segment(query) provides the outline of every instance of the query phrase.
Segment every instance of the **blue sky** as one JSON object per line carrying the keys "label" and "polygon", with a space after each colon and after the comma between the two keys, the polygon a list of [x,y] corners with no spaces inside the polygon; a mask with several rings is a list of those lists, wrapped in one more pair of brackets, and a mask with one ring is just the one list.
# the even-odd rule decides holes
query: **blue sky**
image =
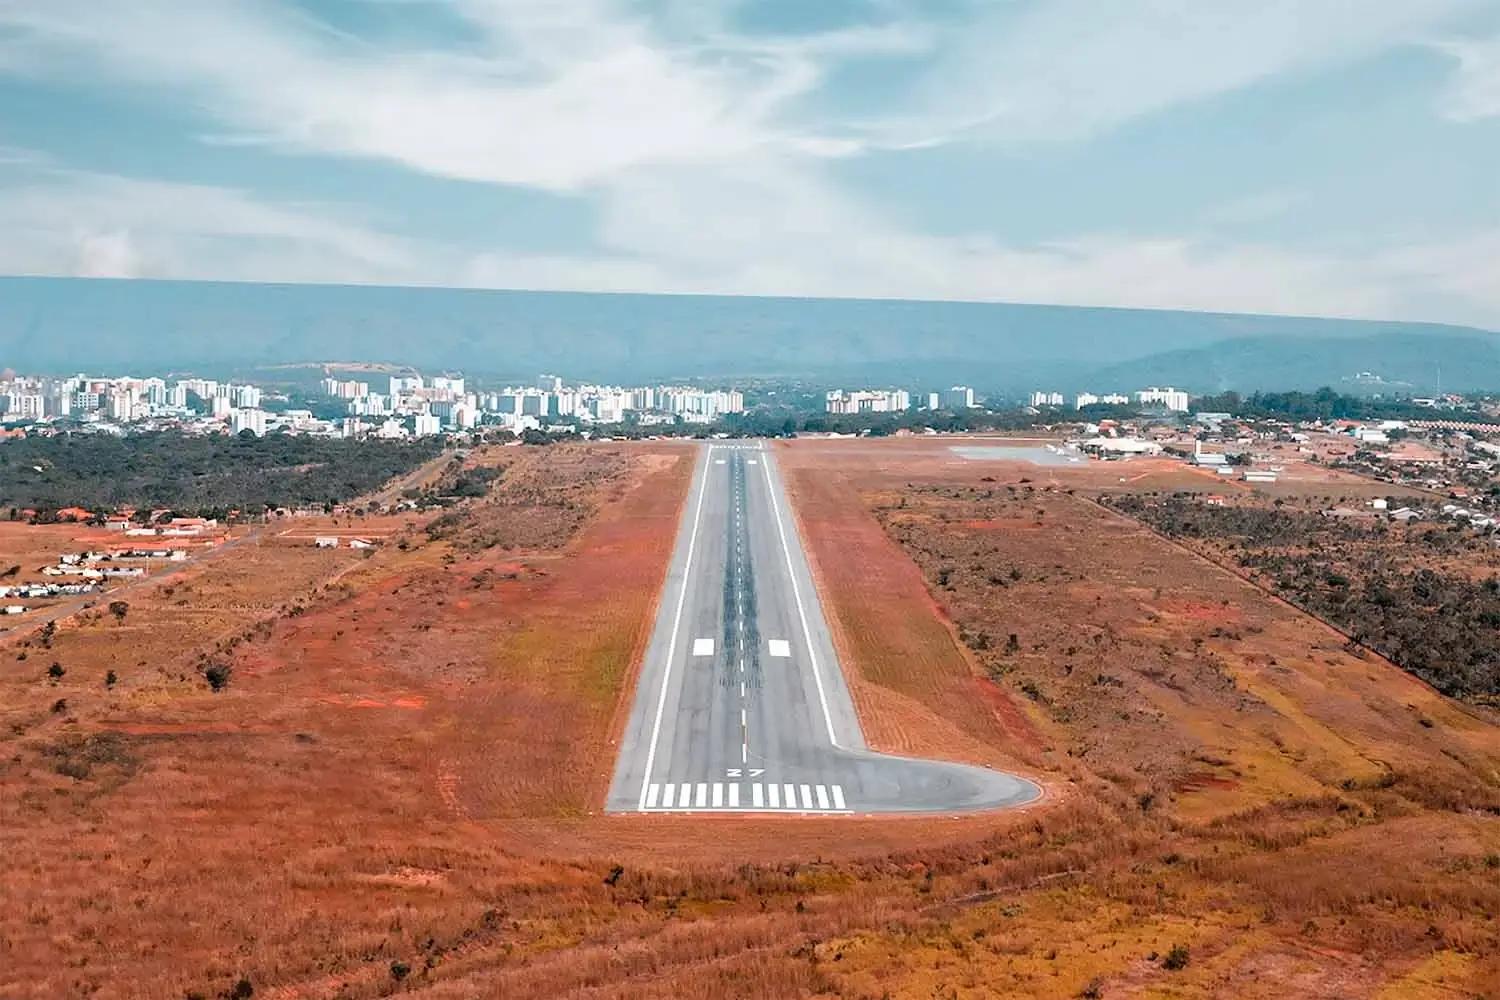
{"label": "blue sky", "polygon": [[567,0],[2,0],[0,25],[0,273],[450,285],[484,287],[970,299],[1441,320],[1500,328],[1500,0]]}

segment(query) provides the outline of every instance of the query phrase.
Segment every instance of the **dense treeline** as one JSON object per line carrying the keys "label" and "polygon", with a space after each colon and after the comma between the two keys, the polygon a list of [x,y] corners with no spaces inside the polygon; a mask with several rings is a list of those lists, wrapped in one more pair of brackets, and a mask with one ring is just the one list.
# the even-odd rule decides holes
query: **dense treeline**
{"label": "dense treeline", "polygon": [[1418,406],[1409,400],[1372,398],[1341,394],[1327,386],[1314,391],[1256,392],[1246,396],[1231,392],[1197,398],[1193,403],[1194,412],[1227,412],[1246,418],[1301,420],[1434,418],[1432,408]]}
{"label": "dense treeline", "polygon": [[1157,497],[1126,495],[1104,501],[1174,539],[1215,542],[1280,596],[1341,629],[1360,644],[1374,650],[1450,696],[1491,703],[1500,702],[1500,580],[1439,571],[1432,563],[1491,543],[1468,529],[1348,523],[1305,511],[1243,507],[1214,507],[1187,496]]}
{"label": "dense treeline", "polygon": [[321,505],[346,501],[366,493],[438,454],[442,445],[435,439],[403,441],[328,439],[294,435],[186,436],[172,431],[119,437],[99,434],[66,434],[53,437],[36,436],[0,443],[0,508],[33,508],[41,512],[74,506],[102,512],[125,506],[169,508],[177,512],[218,515],[234,509],[253,515],[269,507]]}

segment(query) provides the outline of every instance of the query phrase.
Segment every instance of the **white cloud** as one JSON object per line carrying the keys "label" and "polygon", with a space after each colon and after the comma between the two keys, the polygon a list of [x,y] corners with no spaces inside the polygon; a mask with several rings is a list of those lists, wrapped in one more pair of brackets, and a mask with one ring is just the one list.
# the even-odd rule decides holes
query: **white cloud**
{"label": "white cloud", "polygon": [[327,205],[275,203],[238,190],[48,169],[23,182],[0,185],[0,273],[623,291],[647,291],[1040,302],[1493,323],[1500,310],[1500,231],[1463,241],[1339,255],[1299,253],[1264,245],[1096,234],[1035,246],[1011,246],[987,237],[943,238],[914,234],[892,227],[815,176],[771,162],[747,162],[719,172],[643,170],[609,188],[600,247],[571,254],[514,254],[392,235]]}
{"label": "white cloud", "polygon": [[[38,77],[92,75],[157,92],[201,110],[218,139],[294,152],[396,163],[431,176],[576,192],[597,203],[602,221],[594,243],[569,254],[521,255],[401,237],[324,205],[285,204],[239,190],[49,170],[0,188],[0,271],[268,280],[377,282],[547,288],[976,299],[1370,316],[1426,316],[1500,324],[1494,268],[1434,244],[1330,253],[1157,234],[1083,233],[1037,246],[1017,246],[994,232],[943,238],[903,228],[829,179],[825,161],[880,145],[934,145],[961,139],[1028,142],[1082,138],[1161,110],[1422,39],[1470,5],[1464,0],[1138,0],[1028,0],[976,6],[977,20],[942,28],[893,3],[891,23],[801,36],[748,37],[727,27],[728,0],[681,5],[669,23],[650,23],[609,0],[455,0],[440,7],[473,28],[472,45],[439,52],[347,37],[284,6],[249,0],[8,0],[0,3],[0,67]],[[927,54],[933,67],[897,116],[873,124],[825,112],[814,118],[802,103],[847,59]],[[1492,113],[1493,46],[1451,47],[1461,64],[1453,106],[1461,117]],[[1265,219],[1295,203],[1295,193],[1279,191],[1225,206],[1208,224]],[[1469,248],[1494,249],[1483,234]]]}
{"label": "white cloud", "polygon": [[77,235],[78,258],[72,273],[80,277],[107,278],[137,278],[142,276],[142,264],[141,255],[129,231],[118,230],[111,232],[84,232]]}
{"label": "white cloud", "polygon": [[673,291],[731,291],[739,293],[992,300],[1379,317],[1400,309],[1400,301],[1368,278],[1368,266],[1357,260],[1293,252],[1266,246],[1097,233],[1031,247],[1012,246],[988,236],[949,238],[914,234],[894,227],[813,174],[779,165],[750,163],[721,171],[646,172],[617,184],[606,201],[602,243],[622,259],[653,262]]}
{"label": "white cloud", "polygon": [[230,188],[142,180],[102,174],[44,169],[0,186],[0,230],[8,234],[0,244],[0,272],[83,276],[213,278],[246,280],[399,281],[411,273],[422,255],[407,241],[340,218],[324,206],[276,204]]}
{"label": "white cloud", "polygon": [[[187,4],[157,0],[101,4],[79,0],[21,0],[0,11],[35,73],[55,71],[83,59],[118,77],[150,86],[191,88],[205,108],[243,142],[260,142],[291,150],[389,160],[438,176],[560,190],[573,189],[640,165],[720,162],[768,148],[790,155],[834,155],[849,151],[848,143],[782,129],[770,120],[780,104],[811,86],[818,76],[813,48],[788,45],[670,49],[654,39],[646,28],[602,2],[553,3],[536,0],[464,0],[453,7],[480,29],[485,49],[470,53],[377,49],[318,29],[304,19],[246,2]],[[836,47],[890,47],[889,36],[841,35]]]}
{"label": "white cloud", "polygon": [[1465,122],[1500,116],[1500,35],[1484,40],[1456,40],[1437,46],[1458,62],[1457,70],[1445,96],[1442,108],[1445,115],[1456,121]]}
{"label": "white cloud", "polygon": [[988,5],[979,23],[955,26],[944,56],[904,110],[873,132],[892,145],[905,146],[964,139],[1011,143],[1079,139],[1165,109],[1241,89],[1279,75],[1335,65],[1397,45],[1424,41],[1432,29],[1474,4],[1469,0],[1263,0],[1249,4],[1237,0],[1065,0]]}

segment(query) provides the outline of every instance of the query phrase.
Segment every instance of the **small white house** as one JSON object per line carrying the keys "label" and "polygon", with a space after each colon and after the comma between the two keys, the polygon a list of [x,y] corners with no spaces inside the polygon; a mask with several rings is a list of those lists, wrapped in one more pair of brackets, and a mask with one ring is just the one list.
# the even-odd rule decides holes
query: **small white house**
{"label": "small white house", "polygon": [[337,548],[339,544],[339,539],[334,536],[318,536],[314,538],[315,548]]}
{"label": "small white house", "polygon": [[24,606],[20,605],[8,605],[3,608],[3,613],[7,615],[17,615],[25,613],[28,609]]}

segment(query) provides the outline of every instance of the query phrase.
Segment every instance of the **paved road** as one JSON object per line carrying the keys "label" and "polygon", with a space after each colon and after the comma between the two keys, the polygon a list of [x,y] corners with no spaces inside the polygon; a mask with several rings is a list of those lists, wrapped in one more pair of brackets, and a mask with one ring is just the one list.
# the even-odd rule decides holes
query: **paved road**
{"label": "paved road", "polygon": [[833,646],[772,452],[755,443],[715,443],[702,449],[606,806],[612,812],[753,811],[816,813],[949,812],[1015,805],[1037,798],[1040,789],[1024,779],[988,769],[880,754],[867,749]]}

